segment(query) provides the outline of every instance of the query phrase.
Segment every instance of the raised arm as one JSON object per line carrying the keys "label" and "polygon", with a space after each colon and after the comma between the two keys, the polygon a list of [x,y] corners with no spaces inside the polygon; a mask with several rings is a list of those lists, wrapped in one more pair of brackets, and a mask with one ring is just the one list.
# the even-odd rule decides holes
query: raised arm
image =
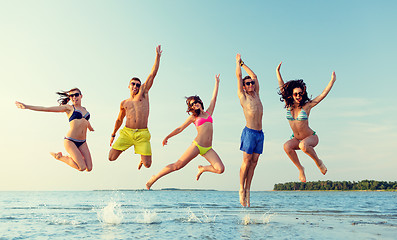
{"label": "raised arm", "polygon": [[158,71],[160,63],[160,59],[162,51],[161,49],[161,45],[158,45],[156,48],[156,55],[155,62],[152,68],[151,72],[147,78],[147,79],[143,85],[144,86],[142,86],[145,92],[148,92],[152,86],[153,84],[154,79]]}
{"label": "raised arm", "polygon": [[110,146],[112,146],[112,144],[116,135],[116,133],[122,124],[123,122],[123,120],[126,115],[126,114],[125,110],[123,106],[124,100],[120,105],[120,111],[115,123],[114,129],[111,135]]}
{"label": "raised arm", "polygon": [[238,54],[236,56],[236,68],[237,86],[237,93],[239,98],[241,98],[244,94],[243,87],[242,74],[241,69],[241,65],[242,59],[241,61],[241,56],[242,55]]}
{"label": "raised arm", "polygon": [[284,82],[281,76],[280,70],[282,62],[281,61],[279,65],[278,65],[276,70],[278,82],[280,90],[281,91],[283,90]]}
{"label": "raised arm", "polygon": [[315,98],[310,102],[310,106],[311,108],[315,106],[325,98],[328,94],[333,86],[333,85],[336,80],[336,76],[334,71],[332,74],[332,76],[330,82],[328,84],[321,94]]}
{"label": "raised arm", "polygon": [[258,82],[256,74],[241,60],[241,65],[243,68],[251,78],[254,82],[255,80],[255,92],[258,93],[259,93],[259,82]]}
{"label": "raised arm", "polygon": [[27,105],[23,103],[16,101],[15,103],[18,108],[23,109],[27,109],[35,111],[52,112],[68,112],[71,110],[71,106],[69,105],[65,105],[50,107],[35,106],[31,105]]}
{"label": "raised arm", "polygon": [[182,125],[174,130],[168,135],[165,138],[162,143],[164,145],[162,146],[167,145],[168,141],[168,139],[180,133],[188,126],[192,123],[194,122],[195,117],[192,115],[187,118],[187,119]]}
{"label": "raised arm", "polygon": [[215,86],[213,92],[212,98],[209,106],[207,109],[207,112],[211,115],[213,115],[213,113],[216,103],[218,92],[220,79],[219,78],[220,74],[216,75],[215,76]]}

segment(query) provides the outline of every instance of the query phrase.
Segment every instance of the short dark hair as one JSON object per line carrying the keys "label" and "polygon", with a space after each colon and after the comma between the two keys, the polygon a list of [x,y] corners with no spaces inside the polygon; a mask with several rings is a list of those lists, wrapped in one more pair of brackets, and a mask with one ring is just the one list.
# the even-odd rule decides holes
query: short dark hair
{"label": "short dark hair", "polygon": [[134,77],[130,80],[130,84],[132,80],[139,81],[141,84],[141,80],[139,79],[140,78]]}
{"label": "short dark hair", "polygon": [[244,85],[244,81],[248,79],[253,79],[249,76],[245,76],[242,80]]}

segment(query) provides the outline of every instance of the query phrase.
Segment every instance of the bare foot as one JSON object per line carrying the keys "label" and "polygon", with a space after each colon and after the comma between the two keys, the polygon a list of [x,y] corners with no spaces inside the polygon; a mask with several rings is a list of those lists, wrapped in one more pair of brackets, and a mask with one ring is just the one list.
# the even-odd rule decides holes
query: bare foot
{"label": "bare foot", "polygon": [[320,160],[321,163],[320,164],[318,167],[323,175],[325,175],[327,173],[327,169],[323,162],[323,161]]}
{"label": "bare foot", "polygon": [[202,165],[199,165],[198,167],[199,171],[196,177],[197,182],[198,181],[201,175],[204,171],[204,169]]}
{"label": "bare foot", "polygon": [[246,200],[245,191],[241,189],[240,188],[239,195],[240,204],[244,207],[246,206]]}
{"label": "bare foot", "polygon": [[138,170],[140,170],[143,164],[143,162],[141,160],[138,166]]}
{"label": "bare foot", "polygon": [[149,191],[151,187],[154,182],[154,180],[155,176],[153,175],[146,184],[146,187]]}
{"label": "bare foot", "polygon": [[299,176],[299,180],[302,182],[306,182],[306,177],[304,172],[304,168],[302,166],[302,170],[298,171],[300,172]]}
{"label": "bare foot", "polygon": [[246,206],[249,207],[250,207],[250,191],[248,190],[246,190]]}
{"label": "bare foot", "polygon": [[62,152],[54,153],[55,152],[50,152],[50,153],[54,158],[59,160],[62,156]]}

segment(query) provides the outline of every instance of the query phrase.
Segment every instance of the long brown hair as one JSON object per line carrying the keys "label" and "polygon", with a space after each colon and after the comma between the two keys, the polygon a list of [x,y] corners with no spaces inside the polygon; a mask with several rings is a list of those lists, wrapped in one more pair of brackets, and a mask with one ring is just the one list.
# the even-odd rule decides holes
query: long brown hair
{"label": "long brown hair", "polygon": [[278,93],[280,96],[281,94],[280,101],[285,101],[285,108],[290,108],[294,105],[294,101],[292,96],[293,94],[293,89],[297,88],[301,88],[303,92],[302,99],[302,100],[299,104],[300,108],[308,102],[312,101],[311,100],[308,96],[306,89],[306,85],[301,78],[297,80],[291,80],[285,83],[280,89]]}
{"label": "long brown hair", "polygon": [[63,91],[57,92],[55,93],[59,95],[59,99],[57,101],[60,105],[64,105],[68,103],[70,101],[69,92],[76,91],[78,91],[81,95],[81,91],[77,88],[74,88],[68,91]]}
{"label": "long brown hair", "polygon": [[195,96],[186,97],[186,103],[188,107],[186,112],[190,115],[191,114],[193,114],[193,116],[198,117],[198,116],[200,113],[193,109],[192,105],[189,103],[193,100],[199,102],[202,107],[203,110],[204,108],[204,106],[202,101],[199,96],[195,95]]}

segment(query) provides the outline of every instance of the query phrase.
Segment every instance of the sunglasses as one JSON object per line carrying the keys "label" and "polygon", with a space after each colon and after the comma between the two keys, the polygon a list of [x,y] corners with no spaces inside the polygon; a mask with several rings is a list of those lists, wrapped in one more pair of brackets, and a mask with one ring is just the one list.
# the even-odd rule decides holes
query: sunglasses
{"label": "sunglasses", "polygon": [[305,94],[302,92],[296,92],[298,93],[293,93],[293,96],[296,97],[299,95],[299,96],[303,96]]}
{"label": "sunglasses", "polygon": [[69,98],[75,97],[79,97],[80,95],[80,93],[75,93],[73,94],[69,94]]}
{"label": "sunglasses", "polygon": [[252,84],[253,86],[255,83],[255,81],[250,81],[252,82],[246,82],[245,85],[249,85],[248,86]]}
{"label": "sunglasses", "polygon": [[200,103],[200,102],[196,100],[192,102],[191,101],[190,106],[196,105],[194,104]]}
{"label": "sunglasses", "polygon": [[139,83],[131,82],[131,85],[134,86],[138,87],[138,88],[142,85]]}

